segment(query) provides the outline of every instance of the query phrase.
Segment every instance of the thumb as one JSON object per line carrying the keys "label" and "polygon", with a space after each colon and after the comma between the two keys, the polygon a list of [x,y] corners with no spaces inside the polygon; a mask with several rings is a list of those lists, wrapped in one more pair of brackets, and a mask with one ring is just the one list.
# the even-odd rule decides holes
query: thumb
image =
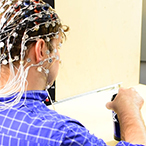
{"label": "thumb", "polygon": [[112,102],[108,102],[106,105],[106,108],[110,110],[112,109]]}

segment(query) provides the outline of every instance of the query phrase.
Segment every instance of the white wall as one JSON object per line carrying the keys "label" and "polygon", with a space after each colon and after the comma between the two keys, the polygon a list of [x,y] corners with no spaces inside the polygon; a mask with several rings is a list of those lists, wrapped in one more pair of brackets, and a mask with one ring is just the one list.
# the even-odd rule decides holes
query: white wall
{"label": "white wall", "polygon": [[60,0],[55,2],[55,6],[56,10],[61,18],[63,23],[70,26],[70,31],[67,36],[68,37],[61,50],[60,50],[62,62],[60,69],[59,75],[56,81],[56,99],[59,100],[95,90],[106,86],[120,82],[123,82],[123,86],[128,86],[135,85],[139,83],[139,69],[141,38],[141,34],[142,0],[89,0],[73,0],[75,1],[67,0]]}

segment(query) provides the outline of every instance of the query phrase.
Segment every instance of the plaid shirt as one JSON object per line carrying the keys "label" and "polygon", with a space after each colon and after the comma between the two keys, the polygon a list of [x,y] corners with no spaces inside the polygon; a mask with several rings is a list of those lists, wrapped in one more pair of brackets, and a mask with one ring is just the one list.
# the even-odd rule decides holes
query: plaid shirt
{"label": "plaid shirt", "polygon": [[[46,99],[47,95],[46,91],[27,91],[22,97],[20,103],[11,108],[8,109],[1,112],[0,113],[0,146],[102,146],[106,145],[104,141],[101,139],[99,139],[95,136],[90,134],[88,130],[81,124],[77,121],[66,116],[61,115],[54,111],[47,108],[45,104],[41,101],[43,101]],[[137,146],[126,142],[122,141],[117,144],[119,146]],[[7,99],[1,98],[0,99],[2,101]],[[25,99],[25,94],[27,97],[26,101]]]}

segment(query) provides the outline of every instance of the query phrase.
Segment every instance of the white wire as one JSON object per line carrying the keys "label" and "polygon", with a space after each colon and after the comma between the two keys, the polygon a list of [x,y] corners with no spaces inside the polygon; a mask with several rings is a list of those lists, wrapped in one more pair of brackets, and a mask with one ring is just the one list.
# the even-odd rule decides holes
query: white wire
{"label": "white wire", "polygon": [[[25,52],[25,48],[24,47],[26,42],[32,40],[36,40],[41,37],[45,37],[44,36],[48,37],[54,34],[56,35],[59,34],[59,31],[55,33],[54,32],[47,34],[39,36],[30,37],[29,39],[25,39],[23,34],[21,46],[20,61],[20,65],[18,69],[16,69],[13,63],[10,52],[9,54],[8,59],[9,57],[9,68],[10,74],[8,79],[4,87],[0,87],[0,97],[3,98],[9,98],[11,99],[7,99],[3,102],[0,102],[0,111],[11,107],[19,103],[21,99],[22,96],[27,89],[28,82],[27,79],[28,73],[30,68],[33,67],[41,65],[39,64],[31,64],[31,65],[27,67],[23,64],[24,60]],[[0,25],[0,30],[2,26],[4,27],[3,28],[2,34],[4,32],[5,28],[15,21],[14,19],[23,12],[23,8],[19,11],[14,14],[13,18],[8,21],[7,24],[4,23],[8,20],[6,20],[5,16],[10,10],[10,12],[13,11],[12,6],[10,6],[6,11],[2,17],[1,20],[3,20]],[[7,50],[9,53],[11,50],[11,48],[9,40],[13,33],[14,33],[15,29],[11,31],[7,37],[8,37],[7,42]],[[49,97],[51,102],[54,109],[55,111],[55,108],[52,101],[50,96],[49,93],[48,93],[48,97]],[[34,29],[35,29],[35,25],[33,28],[27,30],[27,28],[25,33]],[[48,61],[49,62],[50,57],[46,59],[42,62]],[[8,0],[4,3],[7,5],[8,4],[9,6],[9,0]],[[4,6],[0,6],[0,10],[2,10],[3,9],[5,5]],[[41,23],[43,24],[39,24],[39,26],[41,25],[45,25],[45,22]],[[50,58],[54,58],[56,57],[55,55]],[[3,26],[4,24],[6,25],[4,26]],[[30,18],[25,18],[28,19]],[[24,22],[23,20],[22,23]],[[50,22],[49,25],[51,24]],[[44,12],[46,12],[45,10]],[[35,13],[34,15],[36,15]],[[0,66],[1,68],[1,64]],[[48,90],[46,91],[48,92]],[[12,1],[14,0],[11,0]],[[2,78],[2,75],[1,76]],[[12,97],[14,98],[11,98]]]}
{"label": "white wire", "polygon": [[[10,74],[9,78],[8,80],[4,87],[1,89],[0,90],[0,97],[5,98],[13,97],[8,100],[0,102],[0,111],[4,110],[13,106],[19,103],[23,94],[27,89],[28,82],[27,81],[27,77],[29,70],[31,67],[35,67],[40,66],[39,62],[38,64],[32,64],[27,67],[24,67],[27,65],[20,64],[19,69],[18,67],[17,72],[15,75],[13,71],[14,71],[14,67],[12,61],[10,64],[9,62]],[[46,89],[46,90],[48,94],[48,96],[52,105],[54,110],[55,110],[55,108],[49,93],[47,89],[48,89],[48,85]],[[46,62],[47,61],[51,58],[55,58],[55,56],[51,56],[53,57],[49,57],[45,59],[42,63]]]}
{"label": "white wire", "polygon": [[[46,88],[46,91],[48,95],[49,99],[54,110],[55,110],[55,107],[50,95],[48,91],[48,88]],[[47,85],[47,87],[48,87],[48,86]]]}

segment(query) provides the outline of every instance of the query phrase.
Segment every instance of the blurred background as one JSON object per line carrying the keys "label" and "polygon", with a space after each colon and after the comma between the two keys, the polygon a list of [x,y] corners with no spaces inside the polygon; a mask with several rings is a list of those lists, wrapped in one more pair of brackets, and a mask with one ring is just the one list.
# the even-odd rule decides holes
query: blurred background
{"label": "blurred background", "polygon": [[142,16],[142,31],[141,46],[141,53],[140,68],[140,83],[145,84],[146,84],[146,0],[143,0]]}
{"label": "blurred background", "polygon": [[64,0],[60,1],[50,0],[44,0],[47,2],[54,8],[55,8],[62,20],[62,23],[67,25],[71,28],[68,34],[67,32],[67,40],[60,51],[62,63],[60,69],[59,75],[55,83],[51,89],[50,88],[53,101],[59,101],[94,91],[119,83],[122,83],[122,86],[127,87],[136,85],[140,83],[142,84],[146,84],[146,15],[146,0],[137,0],[133,1],[129,0],[110,0],[112,1],[106,0],[101,1],[99,0],[95,0],[87,1],[83,0],[77,1],[78,0],[72,1]]}

